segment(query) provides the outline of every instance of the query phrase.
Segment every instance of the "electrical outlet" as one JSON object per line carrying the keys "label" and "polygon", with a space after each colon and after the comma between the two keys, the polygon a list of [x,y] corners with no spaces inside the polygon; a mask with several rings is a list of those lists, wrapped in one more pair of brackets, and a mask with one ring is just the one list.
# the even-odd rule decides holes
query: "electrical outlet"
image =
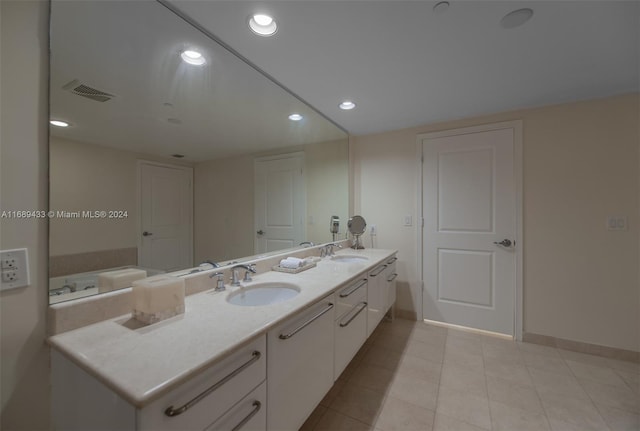
{"label": "electrical outlet", "polygon": [[4,269],[11,269],[16,267],[16,260],[14,257],[10,256],[2,259],[1,264],[1,268]]}
{"label": "electrical outlet", "polygon": [[377,234],[377,226],[375,225],[371,225],[370,230],[370,235],[372,236],[376,236]]}
{"label": "electrical outlet", "polygon": [[28,286],[30,284],[29,277],[28,257],[27,248],[17,249],[0,251],[1,281],[0,290],[5,290]]}
{"label": "electrical outlet", "polygon": [[6,270],[2,270],[2,281],[6,283],[8,283],[13,282],[18,280],[17,272],[15,270],[9,269],[4,269]]}

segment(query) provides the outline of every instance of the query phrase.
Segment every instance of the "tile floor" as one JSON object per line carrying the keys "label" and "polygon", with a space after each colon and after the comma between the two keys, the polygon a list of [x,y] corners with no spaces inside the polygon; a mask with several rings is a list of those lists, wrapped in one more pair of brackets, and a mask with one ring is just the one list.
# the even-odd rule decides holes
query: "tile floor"
{"label": "tile floor", "polygon": [[303,426],[300,431],[340,430],[413,431],[461,431],[484,430],[533,431],[640,430],[640,365],[527,343],[518,343],[501,339],[438,327],[408,320],[397,319],[392,322],[382,322]]}

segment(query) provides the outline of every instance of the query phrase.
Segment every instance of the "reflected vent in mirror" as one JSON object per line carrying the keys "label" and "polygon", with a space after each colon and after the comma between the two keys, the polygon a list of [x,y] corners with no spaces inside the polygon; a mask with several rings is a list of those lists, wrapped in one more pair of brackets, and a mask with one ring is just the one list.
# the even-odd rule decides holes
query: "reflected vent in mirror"
{"label": "reflected vent in mirror", "polygon": [[116,96],[112,94],[99,90],[88,85],[82,83],[78,80],[74,79],[62,87],[65,90],[77,95],[85,97],[98,102],[105,102],[110,100]]}

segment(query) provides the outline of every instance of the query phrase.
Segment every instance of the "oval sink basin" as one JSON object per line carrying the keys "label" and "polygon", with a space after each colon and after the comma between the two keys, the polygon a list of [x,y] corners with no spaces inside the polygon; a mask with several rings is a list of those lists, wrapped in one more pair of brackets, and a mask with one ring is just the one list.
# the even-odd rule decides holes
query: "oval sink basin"
{"label": "oval sink basin", "polygon": [[331,257],[332,258],[330,259],[338,262],[349,263],[360,263],[365,261],[369,258],[365,256],[355,255],[335,255]]}
{"label": "oval sink basin", "polygon": [[242,306],[257,306],[274,304],[285,301],[294,297],[299,294],[300,288],[295,285],[286,283],[261,283],[242,288],[230,294],[226,299],[230,304]]}

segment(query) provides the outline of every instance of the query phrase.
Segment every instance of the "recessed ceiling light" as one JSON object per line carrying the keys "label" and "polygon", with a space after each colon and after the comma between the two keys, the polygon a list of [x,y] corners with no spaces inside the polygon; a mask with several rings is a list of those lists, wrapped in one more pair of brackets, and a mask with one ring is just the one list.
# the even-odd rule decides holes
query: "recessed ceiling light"
{"label": "recessed ceiling light", "polygon": [[350,110],[356,107],[355,103],[349,100],[345,100],[339,104],[339,107],[344,110]]}
{"label": "recessed ceiling light", "polygon": [[59,120],[50,120],[50,124],[55,126],[64,128],[69,126],[70,124],[67,122]]}
{"label": "recessed ceiling light", "polygon": [[261,36],[270,36],[276,33],[277,29],[277,25],[275,21],[271,16],[264,14],[255,14],[249,18],[249,28],[255,33]]}
{"label": "recessed ceiling light", "polygon": [[206,60],[204,56],[199,52],[194,50],[186,50],[181,53],[182,60],[189,64],[194,65],[200,66],[205,64]]}
{"label": "recessed ceiling light", "polygon": [[288,118],[293,121],[299,121],[303,118],[302,115],[295,113],[290,115],[289,116]]}
{"label": "recessed ceiling light", "polygon": [[533,10],[528,8],[523,8],[511,12],[507,14],[501,19],[500,24],[503,28],[508,29],[518,27],[530,20],[533,15]]}

